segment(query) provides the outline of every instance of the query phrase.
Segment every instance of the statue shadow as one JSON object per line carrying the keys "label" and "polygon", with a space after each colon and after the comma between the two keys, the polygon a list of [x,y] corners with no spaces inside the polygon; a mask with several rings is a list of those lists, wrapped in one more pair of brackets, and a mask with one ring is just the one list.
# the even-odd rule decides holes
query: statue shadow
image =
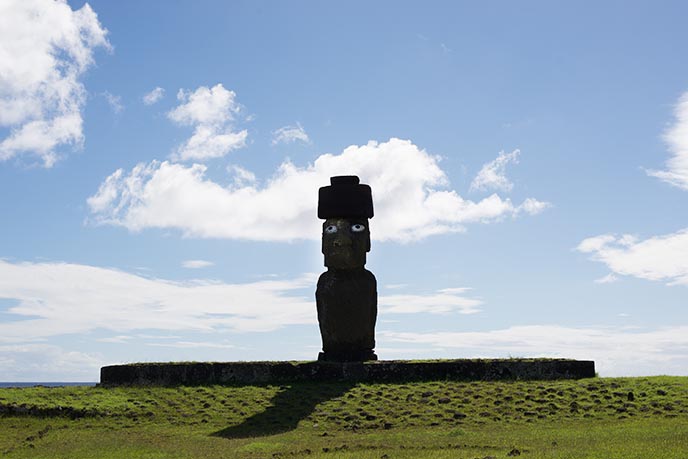
{"label": "statue shadow", "polygon": [[299,422],[312,413],[318,404],[340,396],[353,387],[356,383],[346,382],[321,384],[313,383],[298,383],[290,385],[284,385],[285,389],[276,394],[271,401],[271,405],[264,410],[246,419],[239,424],[225,428],[212,434],[213,436],[231,439],[268,436],[290,431],[296,428]]}

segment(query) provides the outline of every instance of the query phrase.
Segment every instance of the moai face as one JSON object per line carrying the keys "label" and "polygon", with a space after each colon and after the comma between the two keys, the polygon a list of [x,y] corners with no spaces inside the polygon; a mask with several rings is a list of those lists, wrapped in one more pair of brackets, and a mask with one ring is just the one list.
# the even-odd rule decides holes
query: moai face
{"label": "moai face", "polygon": [[322,251],[324,255],[326,267],[334,269],[349,269],[362,268],[366,262],[366,253],[370,251],[371,244],[367,218],[327,218],[323,224],[322,243]]}

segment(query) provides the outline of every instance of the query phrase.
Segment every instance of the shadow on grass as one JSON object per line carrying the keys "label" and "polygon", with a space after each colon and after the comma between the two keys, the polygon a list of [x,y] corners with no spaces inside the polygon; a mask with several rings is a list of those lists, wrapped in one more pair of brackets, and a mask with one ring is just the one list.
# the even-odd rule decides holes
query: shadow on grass
{"label": "shadow on grass", "polygon": [[340,396],[356,385],[348,382],[320,384],[312,383],[300,383],[288,385],[271,400],[271,405],[267,409],[248,418],[239,424],[231,426],[214,433],[213,436],[225,438],[243,438],[272,435],[287,432],[296,428],[299,422],[311,414],[316,406],[321,403]]}

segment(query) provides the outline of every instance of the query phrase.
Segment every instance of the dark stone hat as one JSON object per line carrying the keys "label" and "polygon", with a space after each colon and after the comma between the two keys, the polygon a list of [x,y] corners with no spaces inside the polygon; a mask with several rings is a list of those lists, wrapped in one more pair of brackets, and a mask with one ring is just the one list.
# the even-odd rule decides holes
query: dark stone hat
{"label": "dark stone hat", "polygon": [[331,185],[319,188],[318,218],[323,219],[336,217],[353,218],[373,218],[373,207],[371,189],[368,185],[359,183],[359,177],[355,176],[336,176],[330,178]]}

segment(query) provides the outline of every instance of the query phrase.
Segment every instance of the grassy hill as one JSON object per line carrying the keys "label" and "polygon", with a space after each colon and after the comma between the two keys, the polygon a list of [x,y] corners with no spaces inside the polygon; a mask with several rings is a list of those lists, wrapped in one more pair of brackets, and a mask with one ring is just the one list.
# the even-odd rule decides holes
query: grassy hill
{"label": "grassy hill", "polygon": [[650,378],[598,378],[573,381],[454,382],[443,381],[391,384],[307,383],[253,386],[90,388],[84,387],[0,389],[0,456],[11,458],[134,458],[282,458],[293,457],[334,458],[493,458],[521,456],[531,458],[597,457],[602,458],[688,458],[688,377],[654,377]]}

